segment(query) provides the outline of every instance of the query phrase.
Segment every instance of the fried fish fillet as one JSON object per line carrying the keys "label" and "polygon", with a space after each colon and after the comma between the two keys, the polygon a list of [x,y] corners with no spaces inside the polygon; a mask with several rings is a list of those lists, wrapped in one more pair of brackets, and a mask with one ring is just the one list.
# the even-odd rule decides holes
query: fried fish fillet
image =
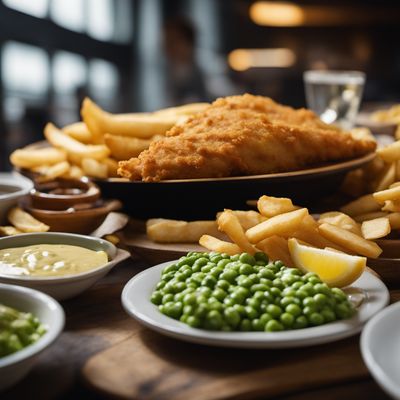
{"label": "fried fish fillet", "polygon": [[298,170],[319,163],[354,158],[374,151],[377,145],[372,138],[355,136],[336,127],[326,125],[310,110],[302,109],[296,110],[289,107],[280,105],[268,98],[246,94],[242,96],[235,96],[218,99],[205,110],[190,118],[187,122],[168,131],[165,138],[151,144],[148,150],[143,151],[138,157],[119,163],[119,174],[131,180],[142,180],[148,182],[154,182],[171,179],[210,178],[273,173]]}

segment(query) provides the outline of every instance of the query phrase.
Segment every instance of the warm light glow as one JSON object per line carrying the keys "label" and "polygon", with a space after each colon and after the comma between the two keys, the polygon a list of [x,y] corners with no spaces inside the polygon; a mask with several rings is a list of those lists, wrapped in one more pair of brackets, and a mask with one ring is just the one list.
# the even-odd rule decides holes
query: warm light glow
{"label": "warm light glow", "polygon": [[292,66],[296,61],[296,56],[292,50],[285,48],[277,48],[273,49],[237,49],[232,51],[228,56],[228,62],[231,68],[238,71],[243,71],[253,67],[264,68],[286,68]]}
{"label": "warm light glow", "polygon": [[250,8],[250,17],[256,24],[274,26],[298,26],[304,23],[305,16],[302,8],[296,4],[284,2],[278,2],[260,1],[253,4]]}

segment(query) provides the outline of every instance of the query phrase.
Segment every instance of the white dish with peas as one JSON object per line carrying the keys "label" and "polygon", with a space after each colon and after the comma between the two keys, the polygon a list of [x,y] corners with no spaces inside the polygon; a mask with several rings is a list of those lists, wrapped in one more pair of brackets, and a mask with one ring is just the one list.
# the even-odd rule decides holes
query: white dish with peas
{"label": "white dish with peas", "polygon": [[363,301],[357,307],[353,306],[348,297],[341,289],[331,289],[314,274],[306,274],[295,268],[287,268],[280,261],[273,263],[262,253],[257,253],[254,257],[245,253],[235,256],[222,255],[215,253],[190,253],[176,261],[157,265],[138,274],[127,283],[122,294],[122,303],[127,313],[147,327],[165,335],[186,341],[216,346],[251,348],[283,348],[315,345],[335,341],[358,333],[369,319],[388,304],[389,292],[381,280],[367,271],[351,285],[350,291]]}

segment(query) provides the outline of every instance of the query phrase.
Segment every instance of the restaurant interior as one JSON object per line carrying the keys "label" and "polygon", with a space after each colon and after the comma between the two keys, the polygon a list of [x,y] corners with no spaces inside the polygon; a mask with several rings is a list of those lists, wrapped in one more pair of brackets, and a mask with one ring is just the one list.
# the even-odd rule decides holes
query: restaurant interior
{"label": "restaurant interior", "polygon": [[0,399],[177,399],[377,400],[400,399],[400,71],[400,2],[383,0],[0,0]]}

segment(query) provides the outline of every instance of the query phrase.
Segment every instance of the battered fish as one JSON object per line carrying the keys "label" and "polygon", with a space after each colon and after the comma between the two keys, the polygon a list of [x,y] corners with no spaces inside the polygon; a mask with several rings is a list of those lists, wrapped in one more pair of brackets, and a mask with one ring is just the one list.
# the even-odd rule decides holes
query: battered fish
{"label": "battered fish", "polygon": [[119,163],[119,174],[132,180],[142,180],[148,182],[154,182],[171,179],[211,178],[272,173],[296,170],[323,162],[354,158],[375,151],[376,144],[373,138],[359,138],[334,126],[326,125],[310,110],[302,109],[296,110],[289,107],[280,105],[268,98],[246,94],[242,96],[235,96],[218,99],[204,111],[194,116],[181,126],[175,126],[167,133],[165,138],[151,144],[148,150],[143,151],[138,157]]}

